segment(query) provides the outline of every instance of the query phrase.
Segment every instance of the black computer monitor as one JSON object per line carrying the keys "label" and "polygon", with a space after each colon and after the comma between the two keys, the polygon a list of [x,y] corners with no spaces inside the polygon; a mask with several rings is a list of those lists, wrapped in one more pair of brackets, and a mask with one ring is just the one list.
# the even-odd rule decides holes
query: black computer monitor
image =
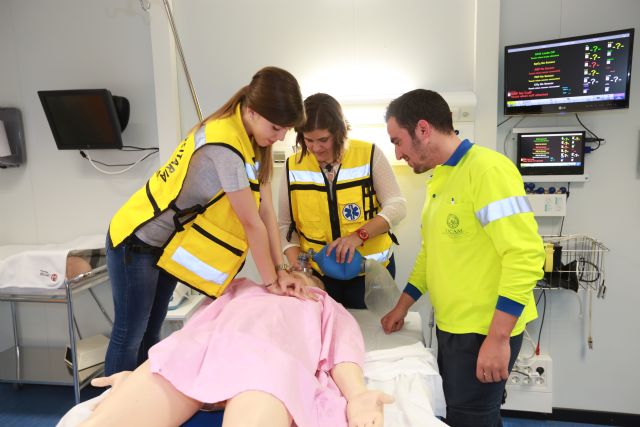
{"label": "black computer monitor", "polygon": [[607,109],[628,108],[629,102],[634,28],[616,31],[516,45],[505,46],[504,61],[504,115],[574,112]]}
{"label": "black computer monitor", "polygon": [[[57,146],[59,150],[78,149],[122,149],[121,133],[128,121],[129,105],[125,98],[115,97],[106,89],[83,89],[81,90],[65,90],[39,91],[38,94],[43,107]],[[123,105],[119,114],[115,104],[114,97]]]}
{"label": "black computer monitor", "polygon": [[517,168],[523,176],[530,175],[584,175],[585,131],[567,131],[565,132],[540,132],[518,133],[517,142]]}

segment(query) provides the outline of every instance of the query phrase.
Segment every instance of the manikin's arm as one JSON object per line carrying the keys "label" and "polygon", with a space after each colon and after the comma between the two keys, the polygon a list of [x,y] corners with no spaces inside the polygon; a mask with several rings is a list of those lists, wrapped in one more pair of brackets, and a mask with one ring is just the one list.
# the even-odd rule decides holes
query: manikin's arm
{"label": "manikin's arm", "polygon": [[332,378],[347,401],[347,417],[349,427],[361,427],[373,425],[378,426],[383,426],[383,404],[388,404],[394,401],[393,397],[379,391],[367,389],[364,380],[362,369],[356,363],[348,362],[336,364],[330,372]]}

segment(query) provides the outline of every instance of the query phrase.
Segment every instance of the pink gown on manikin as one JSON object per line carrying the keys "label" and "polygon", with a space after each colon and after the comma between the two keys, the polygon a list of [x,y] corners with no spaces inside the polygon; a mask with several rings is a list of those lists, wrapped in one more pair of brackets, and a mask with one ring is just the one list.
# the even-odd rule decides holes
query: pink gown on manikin
{"label": "pink gown on manikin", "polygon": [[364,344],[360,329],[352,316],[324,292],[313,288],[320,301],[302,300],[270,294],[265,288],[245,279],[238,279],[233,282],[227,292],[193,317],[184,327],[150,349],[149,354],[152,372],[159,374],[172,383],[178,390],[194,399],[207,403],[222,402],[246,390],[260,390],[270,393],[283,402],[298,427],[347,427],[346,402],[330,376],[330,370],[340,362],[353,362],[363,366]]}

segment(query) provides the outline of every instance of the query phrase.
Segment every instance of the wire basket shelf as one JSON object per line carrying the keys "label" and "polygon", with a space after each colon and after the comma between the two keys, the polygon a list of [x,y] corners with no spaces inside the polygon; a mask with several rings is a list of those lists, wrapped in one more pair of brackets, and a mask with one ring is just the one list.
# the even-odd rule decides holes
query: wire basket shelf
{"label": "wire basket shelf", "polygon": [[577,292],[580,289],[598,291],[598,296],[605,296],[599,293],[604,293],[605,273],[605,256],[609,249],[602,243],[595,239],[585,235],[570,235],[566,236],[543,236],[547,256],[544,269],[545,273],[543,279],[538,283],[538,287],[554,289],[561,288],[569,289]]}

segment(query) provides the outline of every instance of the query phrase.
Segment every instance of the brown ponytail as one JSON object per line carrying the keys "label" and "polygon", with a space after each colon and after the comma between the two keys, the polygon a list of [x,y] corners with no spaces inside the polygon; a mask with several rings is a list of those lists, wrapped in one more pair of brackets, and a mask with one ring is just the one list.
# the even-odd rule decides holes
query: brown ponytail
{"label": "brown ponytail", "polygon": [[[253,77],[250,83],[239,90],[221,107],[205,119],[199,126],[210,120],[227,117],[233,114],[238,105],[250,108],[272,123],[282,127],[294,127],[302,125],[305,121],[305,116],[301,92],[297,81],[293,75],[285,70],[275,67],[265,67],[258,71]],[[259,179],[261,183],[269,182],[272,174],[272,146],[262,147],[252,142],[257,156],[256,160],[260,162]]]}

